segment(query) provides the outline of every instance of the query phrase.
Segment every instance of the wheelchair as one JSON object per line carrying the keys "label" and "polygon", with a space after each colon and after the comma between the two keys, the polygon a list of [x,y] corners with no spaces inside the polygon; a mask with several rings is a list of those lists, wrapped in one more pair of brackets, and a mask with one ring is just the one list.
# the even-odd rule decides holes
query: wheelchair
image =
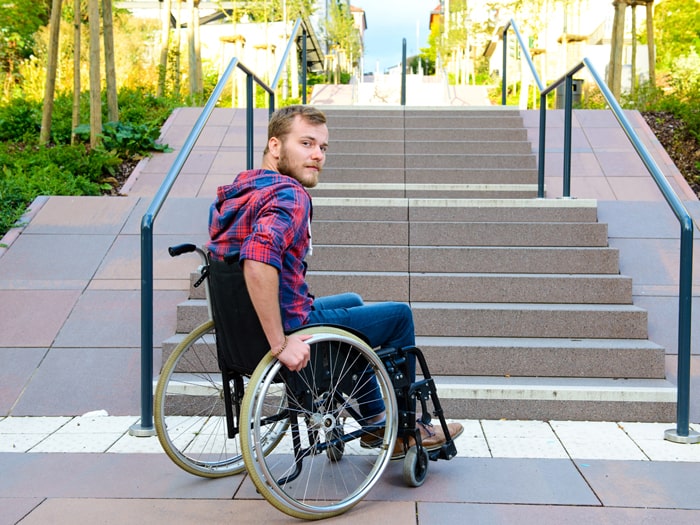
{"label": "wheelchair", "polygon": [[[344,327],[327,325],[306,325],[293,333],[310,335],[311,359],[302,372],[291,372],[269,353],[269,347],[249,298],[238,262],[210,260],[206,252],[192,243],[169,247],[172,257],[196,251],[202,259],[196,286],[205,283],[210,319],[191,331],[174,349],[162,367],[154,397],[154,421],[159,441],[167,455],[183,470],[202,477],[217,478],[247,471],[259,493],[280,511],[300,519],[320,519],[339,515],[354,506],[369,492],[393,457],[398,437],[403,439],[403,479],[408,486],[419,487],[426,479],[429,461],[454,458],[456,449],[447,427],[434,384],[421,351],[416,347],[372,349],[362,334]],[[397,410],[397,398],[410,401],[403,404],[422,408],[421,422],[430,423],[429,401],[448,439],[441,448],[429,451],[422,447],[415,411]],[[361,413],[368,381],[374,381],[386,408],[386,421],[379,425],[363,424]],[[410,382],[406,372],[407,356],[414,355],[421,379]]]}

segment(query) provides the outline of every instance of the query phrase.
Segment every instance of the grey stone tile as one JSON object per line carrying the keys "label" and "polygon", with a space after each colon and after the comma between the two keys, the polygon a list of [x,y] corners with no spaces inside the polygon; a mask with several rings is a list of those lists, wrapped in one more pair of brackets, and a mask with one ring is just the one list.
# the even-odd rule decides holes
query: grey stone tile
{"label": "grey stone tile", "polygon": [[32,347],[49,348],[80,296],[80,290],[0,290],[0,347]]}
{"label": "grey stone tile", "polygon": [[[664,347],[667,354],[678,354],[678,315],[679,303],[677,293],[675,297],[667,297],[634,296],[633,300],[636,305],[648,311],[649,325],[649,339]],[[691,313],[691,328],[700,326],[700,298],[694,296],[692,300]],[[696,327],[691,333],[691,352],[700,353],[700,331]]]}
{"label": "grey stone tile", "polygon": [[[53,347],[94,348],[140,348],[140,317],[141,292],[131,290],[88,290],[81,297],[54,342]],[[154,304],[154,345],[158,346],[175,332],[176,306],[186,298],[187,291],[155,291],[153,296]]]}
{"label": "grey stone tile", "polygon": [[[13,416],[44,416],[79,415],[98,410],[104,410],[111,415],[134,415],[140,412],[140,389],[141,353],[139,348],[52,348],[35,371],[12,410]],[[158,372],[160,365],[160,353],[157,348],[154,352],[154,374]]]}
{"label": "grey stone tile", "polygon": [[598,505],[599,501],[580,475],[571,461],[560,459],[541,460],[498,458],[456,458],[450,461],[430,462],[428,476],[423,486],[418,489],[405,486],[402,476],[403,461],[391,462],[378,483],[368,495],[367,499],[386,501],[408,501],[496,503],[570,505]]}
{"label": "grey stone tile", "polygon": [[428,503],[418,502],[418,521],[422,524],[441,524],[464,523],[467,516],[469,523],[495,525],[511,525],[515,523],[522,525],[558,525],[569,524],[573,525],[584,524],[611,525],[636,524],[642,523],[652,525],[682,525],[700,519],[700,512],[684,510],[633,508],[580,507],[545,505],[498,505],[451,503]]}
{"label": "grey stone tile", "polygon": [[0,348],[0,362],[4,363],[0,369],[0,416],[8,415],[17,400],[47,352],[47,348]]}
{"label": "grey stone tile", "polygon": [[23,518],[29,514],[44,501],[44,497],[28,498],[8,498],[2,497],[0,500],[0,508],[2,508],[2,513],[0,513],[0,525],[14,525],[19,522]]}
{"label": "grey stone tile", "polygon": [[[153,220],[153,235],[175,234],[183,236],[198,234],[208,235],[207,230],[209,209],[214,198],[214,194],[209,198],[168,198]],[[143,198],[134,209],[127,222],[122,233],[140,235],[143,217],[148,211],[152,200]],[[184,237],[182,242],[188,242]]]}
{"label": "grey stone tile", "polygon": [[[78,516],[81,523],[121,524],[126,523],[167,523],[171,525],[187,525],[205,520],[209,523],[235,523],[240,525],[275,524],[299,524],[299,520],[283,514],[265,501],[209,499],[98,499],[52,498],[47,500],[23,521],[23,525],[52,523],[56,524],[74,525]],[[404,525],[416,523],[415,508],[414,503],[376,503],[361,502],[347,513],[332,519],[333,524],[345,525],[380,522],[386,525]]]}
{"label": "grey stone tile", "polygon": [[[176,257],[171,257],[168,252],[168,247],[182,243],[186,241],[201,244],[207,240],[207,236],[203,234],[185,237],[181,235],[155,235],[153,239],[153,273],[154,279],[189,279],[190,273],[196,271],[201,262],[200,257],[196,254],[188,254]],[[95,275],[94,279],[140,279],[141,273],[141,237],[136,235],[123,235],[118,237],[106,255]]]}
{"label": "grey stone tile", "polygon": [[0,260],[0,274],[6,280],[35,280],[39,281],[74,280],[85,280],[91,278],[114,239],[114,235],[77,235],[69,234],[47,235],[43,234],[35,235],[26,234],[19,237]]}
{"label": "grey stone tile", "polygon": [[665,509],[700,509],[700,485],[694,482],[700,471],[698,465],[694,463],[621,461],[585,461],[578,464],[580,470],[586,481],[599,497],[604,506],[619,507],[640,507]]}
{"label": "grey stone tile", "polygon": [[217,479],[198,478],[180,469],[164,454],[25,454],[1,453],[0,458],[0,470],[4,473],[0,478],[0,492],[4,497],[19,498],[42,496],[48,498],[156,498],[179,499],[230,499],[244,476],[239,476]]}
{"label": "grey stone tile", "polygon": [[638,176],[619,176],[608,177],[608,181],[613,189],[618,200],[628,200],[647,201],[651,202],[663,199],[661,192],[656,184],[650,176],[646,177]]}
{"label": "grey stone tile", "polygon": [[[673,285],[678,286],[678,279],[680,263],[680,249],[678,240],[658,239],[615,238],[610,240],[610,246],[619,249],[621,254],[620,263],[620,273],[634,277],[634,285]],[[694,267],[700,268],[698,261],[693,261]]]}
{"label": "grey stone tile", "polygon": [[130,212],[137,203],[137,199],[129,197],[118,198],[112,197],[80,197],[52,196],[32,220],[25,230],[25,234],[54,234],[58,233],[69,234],[116,234],[120,231]]}
{"label": "grey stone tile", "polygon": [[609,238],[662,238],[679,239],[679,223],[669,206],[664,202],[605,201],[600,201],[598,205],[598,217],[600,221],[608,224]]}

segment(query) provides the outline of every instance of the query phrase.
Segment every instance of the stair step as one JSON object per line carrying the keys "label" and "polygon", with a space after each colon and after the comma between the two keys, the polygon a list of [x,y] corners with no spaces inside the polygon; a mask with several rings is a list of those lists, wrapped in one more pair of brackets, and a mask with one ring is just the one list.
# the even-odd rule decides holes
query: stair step
{"label": "stair step", "polygon": [[496,199],[412,198],[342,197],[314,197],[314,220],[400,220],[454,222],[597,222],[597,202],[592,200]]}
{"label": "stair step", "polygon": [[410,155],[501,155],[515,154],[532,155],[531,143],[525,140],[519,141],[486,141],[482,140],[476,141],[433,141],[425,140],[432,137],[425,137],[421,141],[405,141],[405,154]]}
{"label": "stair step", "polygon": [[[458,128],[454,129],[434,128],[414,128],[406,129],[404,135],[406,141],[419,141],[434,142],[449,141],[472,141],[476,140],[485,141],[494,141],[508,143],[515,141],[527,140],[527,131],[523,128],[492,128],[488,129],[478,128]],[[333,130],[333,137],[335,137],[335,130]]]}
{"label": "stair step", "polygon": [[389,221],[314,221],[312,231],[314,244],[393,245],[410,245],[422,246],[536,246],[561,247],[565,246],[588,247],[607,247],[607,225],[600,223],[508,223],[418,222]]}
{"label": "stair step", "polygon": [[483,140],[476,140],[460,142],[452,141],[445,141],[437,142],[425,139],[430,137],[425,137],[420,141],[404,142],[403,137],[399,140],[390,140],[385,137],[380,140],[368,138],[358,133],[357,136],[342,138],[333,137],[332,144],[332,158],[341,155],[387,155],[391,154],[426,155],[508,155],[513,154],[532,155],[531,145],[529,141],[523,140],[506,142],[498,140],[487,141]]}
{"label": "stair step", "polygon": [[589,273],[612,274],[619,274],[619,252],[616,248],[600,247],[518,247],[500,246],[442,247],[438,251],[434,247],[412,246],[410,250],[410,267],[413,272],[443,271],[447,272],[500,273],[558,273],[581,274]]}
{"label": "stair step", "polygon": [[495,199],[422,199],[362,197],[315,197],[314,202],[314,220],[407,220],[449,222],[597,222],[598,208],[595,200]]}
{"label": "stair step", "polygon": [[[597,204],[594,200],[560,201],[533,199],[471,199],[444,199],[440,200],[426,199],[412,199],[409,203],[410,221],[488,222],[597,222]],[[550,203],[543,206],[543,202]]]}
{"label": "stair step", "polygon": [[430,183],[441,184],[537,184],[537,171],[532,168],[521,169],[517,168],[474,168],[456,169],[452,168],[427,170],[423,169],[406,169],[402,167],[384,168],[373,168],[337,167],[325,166],[320,178],[323,183],[333,182],[370,184],[374,183],[415,184],[425,183],[428,178]]}
{"label": "stair step", "polygon": [[451,418],[548,420],[635,421],[646,422],[673,421],[675,417],[676,388],[669,381],[658,379],[545,378],[500,377],[466,377],[442,376],[435,379],[442,408]]}
{"label": "stair step", "polygon": [[566,275],[521,275],[432,273],[420,274],[404,272],[337,271],[311,271],[307,276],[311,289],[316,296],[333,295],[351,290],[357,292],[367,301],[392,300],[390,301],[505,303],[605,304],[632,304],[632,279],[620,276]]}
{"label": "stair step", "polygon": [[311,192],[314,197],[359,198],[419,198],[452,199],[530,199],[537,196],[537,186],[533,184],[412,184],[400,183],[396,184],[386,183],[329,183],[325,182],[317,185]]}
{"label": "stair step", "polygon": [[519,154],[515,153],[493,155],[485,154],[437,154],[405,154],[405,168],[410,169],[421,169],[425,170],[440,169],[535,169],[537,168],[535,155],[530,153]]}
{"label": "stair step", "polygon": [[523,128],[523,123],[522,118],[518,115],[498,114],[468,115],[449,116],[449,114],[442,114],[436,122],[436,116],[407,116],[405,120],[405,125],[406,129],[429,129],[434,128],[437,124],[444,129],[452,129],[475,128],[483,129],[500,128]]}
{"label": "stair step", "polygon": [[[664,348],[647,340],[585,339],[580,340],[562,339],[508,338],[418,337],[416,343],[425,354],[432,375],[517,377],[562,377],[664,379]],[[187,334],[176,333],[162,343],[163,360],[167,359],[176,346],[184,340]],[[215,371],[219,368],[214,358],[202,365],[209,371]],[[204,338],[209,348],[214,348],[215,342],[213,335],[208,335]]]}
{"label": "stair step", "polygon": [[494,223],[424,222],[411,222],[410,229],[411,244],[426,246],[552,246],[607,246],[607,224],[599,223],[523,223],[513,222]]}
{"label": "stair step", "polygon": [[323,170],[351,166],[356,169],[404,169],[421,169],[425,170],[444,169],[536,169],[536,158],[534,154],[528,153],[506,153],[494,155],[484,154],[413,154],[393,153],[371,154],[350,154],[329,155]]}
{"label": "stair step", "polygon": [[[503,337],[602,338],[607,339],[621,338],[642,339],[647,338],[647,311],[632,305],[603,305],[515,303],[446,303],[412,302],[416,334],[421,336],[482,337],[496,335]],[[177,305],[177,332],[188,332],[208,319],[205,300],[191,299]]]}
{"label": "stair step", "polygon": [[[345,142],[354,141],[365,143],[376,143],[380,145],[385,141],[404,141],[416,143],[421,142],[428,144],[436,145],[443,141],[479,141],[506,144],[513,142],[527,141],[527,131],[523,128],[498,128],[484,129],[476,127],[451,129],[434,128],[410,129],[405,129],[398,127],[377,127],[373,128],[361,127],[333,127],[330,131],[330,145],[329,155],[333,156],[337,153],[346,153],[344,146]],[[369,152],[360,150],[360,154]],[[526,152],[531,152],[531,145]]]}
{"label": "stair step", "polygon": [[480,337],[417,337],[416,345],[424,351],[432,375],[488,376],[577,377],[664,379],[665,375],[665,348],[645,339],[570,339]]}
{"label": "stair step", "polygon": [[647,337],[647,311],[632,305],[607,305],[511,303],[446,303],[412,302],[416,334],[422,336],[486,337],[495,335],[503,337],[600,338],[609,339],[624,338],[642,339]]}
{"label": "stair step", "polygon": [[622,276],[519,274],[498,275],[494,274],[424,273],[413,273],[410,279],[410,301],[415,302],[437,302],[510,303],[596,304],[632,304],[632,279]]}

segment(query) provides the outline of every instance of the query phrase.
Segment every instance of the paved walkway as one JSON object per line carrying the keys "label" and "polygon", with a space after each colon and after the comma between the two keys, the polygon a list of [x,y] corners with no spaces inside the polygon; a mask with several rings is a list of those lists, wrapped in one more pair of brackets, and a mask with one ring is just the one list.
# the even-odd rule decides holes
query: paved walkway
{"label": "paved walkway", "polygon": [[[198,115],[198,109],[180,109],[165,124],[162,139],[177,151],[145,160],[124,189],[125,197],[53,197],[36,200],[26,218],[26,225],[5,235],[0,251],[0,524],[63,523],[194,522],[293,523],[260,498],[245,475],[221,480],[200,480],[176,468],[159,449],[157,439],[128,436],[128,428],[138,420],[140,409],[140,220]],[[333,522],[443,523],[684,523],[700,521],[700,445],[680,445],[663,441],[663,432],[676,423],[492,421],[467,421],[458,443],[459,457],[431,464],[427,484],[415,490],[403,486],[400,463],[391,464],[379,483],[357,508]],[[610,243],[621,250],[621,272],[634,278],[634,302],[649,310],[650,338],[666,347],[669,378],[675,378],[679,226],[611,115],[603,111],[575,112],[572,194],[599,200],[599,220],[609,223]],[[215,189],[245,165],[243,111],[215,111],[155,223],[155,369],[160,365],[160,343],[174,333],[176,305],[186,298],[187,276],[196,263],[195,257],[168,258],[164,250],[170,243],[205,240],[207,210]],[[700,218],[700,204],[640,118],[631,113],[632,123],[695,219]],[[561,148],[561,112],[549,112],[547,181],[549,197],[560,195]],[[697,357],[693,357],[691,422],[700,422],[700,386]],[[699,326],[700,263],[695,249],[694,326]],[[536,112],[523,113],[536,151]],[[264,125],[256,127],[256,160],[264,140]],[[700,331],[695,330],[692,347],[697,350]]]}

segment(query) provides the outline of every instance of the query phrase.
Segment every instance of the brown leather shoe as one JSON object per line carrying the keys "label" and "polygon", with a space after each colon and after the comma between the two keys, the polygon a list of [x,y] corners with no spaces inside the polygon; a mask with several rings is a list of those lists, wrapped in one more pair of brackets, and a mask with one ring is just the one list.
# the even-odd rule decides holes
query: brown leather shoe
{"label": "brown leather shoe", "polygon": [[[417,427],[421,433],[421,441],[423,448],[430,452],[439,449],[447,441],[441,425],[427,425],[417,420]],[[403,459],[406,454],[406,450],[412,446],[416,445],[415,440],[413,436],[408,436],[408,445],[404,447],[404,441],[401,437],[397,438],[397,442],[392,455],[392,460]],[[463,426],[459,423],[447,423],[448,432],[451,438],[454,439],[463,433]]]}
{"label": "brown leather shoe", "polygon": [[360,439],[360,444],[362,448],[376,448],[382,445],[383,441],[385,428],[381,427],[374,431],[363,434]]}

